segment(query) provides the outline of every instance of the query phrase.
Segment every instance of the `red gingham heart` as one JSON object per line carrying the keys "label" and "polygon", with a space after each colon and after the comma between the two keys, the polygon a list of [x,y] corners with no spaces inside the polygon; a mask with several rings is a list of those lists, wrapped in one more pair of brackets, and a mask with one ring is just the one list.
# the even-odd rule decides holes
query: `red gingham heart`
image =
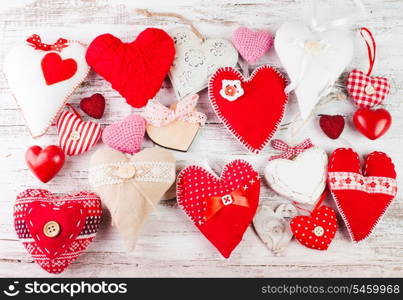
{"label": "red gingham heart", "polygon": [[389,93],[390,89],[390,85],[387,78],[381,77],[375,77],[369,76],[359,70],[355,69],[350,72],[347,81],[347,89],[350,96],[353,100],[356,106],[361,107],[372,107],[381,104],[386,97]]}

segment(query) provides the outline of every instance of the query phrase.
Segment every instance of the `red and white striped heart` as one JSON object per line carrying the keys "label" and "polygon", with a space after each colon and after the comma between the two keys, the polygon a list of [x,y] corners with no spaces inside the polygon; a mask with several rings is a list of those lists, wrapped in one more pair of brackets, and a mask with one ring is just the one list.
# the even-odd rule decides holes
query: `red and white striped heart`
{"label": "red and white striped heart", "polygon": [[60,116],[57,123],[57,129],[59,137],[59,144],[63,151],[68,155],[78,155],[91,149],[98,141],[100,139],[102,130],[100,125],[96,123],[88,121],[86,122],[81,120],[81,118],[75,114],[67,111],[64,111]]}

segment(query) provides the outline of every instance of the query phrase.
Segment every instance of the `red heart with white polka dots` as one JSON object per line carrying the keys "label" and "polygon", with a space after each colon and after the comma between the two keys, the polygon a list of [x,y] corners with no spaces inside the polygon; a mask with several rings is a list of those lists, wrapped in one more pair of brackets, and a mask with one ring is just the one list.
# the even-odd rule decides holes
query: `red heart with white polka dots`
{"label": "red heart with white polka dots", "polygon": [[333,209],[326,206],[322,206],[312,212],[310,216],[298,216],[293,218],[290,224],[292,232],[293,232],[297,240],[303,245],[309,248],[317,250],[327,250],[334,237],[338,227],[336,215]]}
{"label": "red heart with white polka dots", "polygon": [[194,223],[201,232],[220,252],[226,259],[240,242],[244,233],[255,215],[259,200],[260,186],[260,179],[258,174],[248,162],[241,160],[234,160],[223,168],[222,174],[220,178],[210,173],[201,167],[192,165],[182,170],[178,177],[177,184],[177,200],[179,205]]}

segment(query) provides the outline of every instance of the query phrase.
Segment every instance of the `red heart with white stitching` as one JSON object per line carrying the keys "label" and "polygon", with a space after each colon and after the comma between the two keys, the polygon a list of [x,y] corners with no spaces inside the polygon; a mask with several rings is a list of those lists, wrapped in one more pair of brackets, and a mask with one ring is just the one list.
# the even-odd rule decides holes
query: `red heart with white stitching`
{"label": "red heart with white stitching", "polygon": [[358,107],[372,107],[381,104],[386,97],[389,93],[390,89],[390,85],[387,78],[381,77],[375,77],[369,76],[359,70],[355,69],[350,72],[347,81],[347,89],[350,96]]}
{"label": "red heart with white stitching", "polygon": [[255,215],[259,200],[260,186],[260,179],[258,174],[248,162],[241,160],[235,160],[224,167],[220,178],[210,173],[201,167],[192,165],[186,168],[181,171],[178,177],[177,186],[177,198],[179,206],[181,207],[201,232],[219,251],[225,258],[229,257],[231,253],[240,242],[244,233]]}
{"label": "red heart with white stitching", "polygon": [[264,65],[254,70],[249,79],[245,79],[242,74],[233,68],[227,67],[218,69],[210,78],[209,89],[209,97],[215,112],[218,117],[227,127],[234,136],[248,149],[253,152],[258,153],[264,148],[276,132],[283,117],[286,104],[288,99],[284,91],[286,85],[286,81],[282,75],[275,69],[269,66]]}
{"label": "red heart with white stitching", "polygon": [[93,240],[97,231],[101,220],[102,212],[101,202],[98,196],[93,193],[85,192],[80,192],[62,197],[57,197],[48,191],[41,189],[28,189],[18,195],[14,208],[14,223],[17,234],[32,257],[47,272],[56,274],[64,271],[87,247]]}
{"label": "red heart with white stitching", "polygon": [[396,173],[393,162],[385,153],[379,152],[373,152],[366,157],[362,173],[358,154],[351,149],[339,148],[332,153],[328,167],[328,184],[338,208],[353,240],[357,242],[366,239],[372,232],[374,228],[384,214],[397,193]]}

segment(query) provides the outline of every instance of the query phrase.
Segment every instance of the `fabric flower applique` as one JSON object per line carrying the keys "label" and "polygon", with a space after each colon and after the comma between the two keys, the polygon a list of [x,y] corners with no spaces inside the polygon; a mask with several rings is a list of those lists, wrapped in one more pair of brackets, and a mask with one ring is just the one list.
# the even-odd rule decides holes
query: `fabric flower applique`
{"label": "fabric flower applique", "polygon": [[222,83],[222,88],[220,91],[220,95],[225,99],[229,101],[234,101],[238,99],[239,97],[243,96],[244,92],[240,80],[223,80]]}

